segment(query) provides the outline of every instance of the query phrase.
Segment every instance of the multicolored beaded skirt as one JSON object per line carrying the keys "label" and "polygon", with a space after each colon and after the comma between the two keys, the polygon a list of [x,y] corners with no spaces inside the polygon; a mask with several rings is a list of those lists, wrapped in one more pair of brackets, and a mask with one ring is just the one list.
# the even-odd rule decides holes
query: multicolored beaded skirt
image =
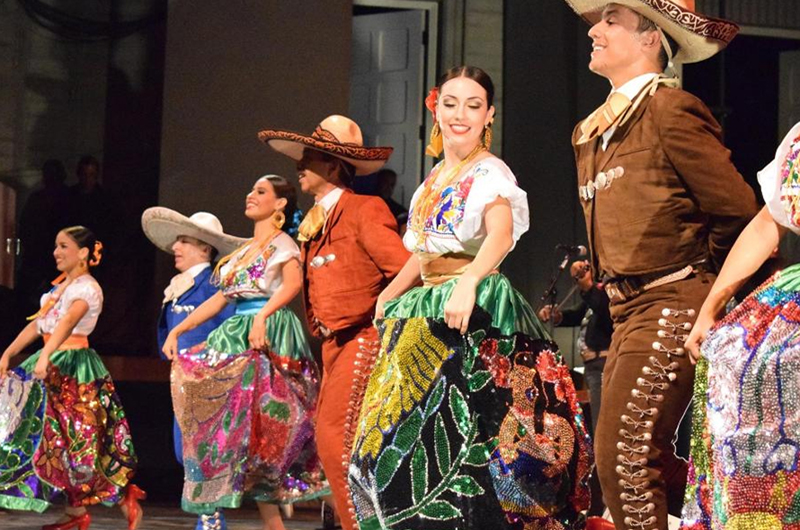
{"label": "multicolored beaded skirt", "polygon": [[39,356],[38,352],[0,381],[0,508],[44,512],[60,493],[65,494],[69,504],[76,507],[100,503],[115,504],[122,500],[124,489],[133,477],[136,460],[127,420],[110,375],[95,351],[91,349],[54,351],[46,379],[42,381],[33,378],[32,373]]}
{"label": "multicolored beaded skirt", "polygon": [[317,455],[313,434],[313,419],[319,383],[319,372],[311,355],[300,321],[289,309],[281,308],[266,320],[270,352],[250,350],[248,339],[253,320],[253,314],[236,314],[209,335],[207,342],[182,351],[173,365],[171,377],[174,411],[182,432],[185,479],[182,503],[183,510],[195,513],[212,513],[217,508],[238,508],[245,494],[261,502],[287,503],[314,498],[329,493]]}
{"label": "multicolored beaded skirt", "polygon": [[380,349],[375,358],[366,361],[364,381],[359,385],[361,408],[353,443],[348,477],[351,497],[361,530],[386,529],[498,528],[532,528],[562,529],[583,527],[580,512],[588,507],[588,477],[591,465],[591,444],[569,372],[529,306],[502,275],[488,276],[478,287],[477,304],[466,336],[448,328],[440,316],[456,280],[433,287],[419,287],[386,305],[386,318],[378,323]]}
{"label": "multicolored beaded skirt", "polygon": [[745,530],[800,529],[800,355],[800,263],[778,273],[755,291],[711,330],[702,347],[703,357],[698,364],[695,383],[695,398],[690,466],[681,527],[693,530],[708,529]]}

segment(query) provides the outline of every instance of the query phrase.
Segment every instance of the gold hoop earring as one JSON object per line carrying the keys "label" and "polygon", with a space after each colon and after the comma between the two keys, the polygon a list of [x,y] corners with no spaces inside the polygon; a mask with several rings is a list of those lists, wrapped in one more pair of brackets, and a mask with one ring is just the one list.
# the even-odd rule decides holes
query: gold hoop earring
{"label": "gold hoop earring", "polygon": [[284,213],[282,210],[278,210],[273,214],[272,218],[272,222],[276,229],[279,230],[282,228],[285,223],[286,218]]}
{"label": "gold hoop earring", "polygon": [[493,133],[492,132],[492,124],[491,122],[485,126],[483,141],[484,148],[488,151],[491,146]]}
{"label": "gold hoop earring", "polygon": [[440,127],[438,121],[435,122],[431,131],[430,139],[430,143],[426,148],[426,154],[433,157],[438,157],[441,153],[443,149],[443,141],[441,132]]}

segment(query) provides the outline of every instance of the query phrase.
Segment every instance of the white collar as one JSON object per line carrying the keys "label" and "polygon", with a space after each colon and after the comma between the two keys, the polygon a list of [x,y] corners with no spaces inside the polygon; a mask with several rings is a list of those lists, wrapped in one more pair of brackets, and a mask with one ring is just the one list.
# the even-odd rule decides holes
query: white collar
{"label": "white collar", "polygon": [[210,262],[203,262],[195,265],[186,270],[185,274],[191,275],[192,278],[196,278],[201,272],[210,266]]}
{"label": "white collar", "polygon": [[[660,74],[650,72],[645,74],[640,75],[628,81],[618,88],[611,91],[611,94],[618,92],[622,94],[632,101],[644,88],[649,83]],[[618,127],[614,125],[606,130],[602,135],[601,140],[602,149],[605,151],[607,148],[611,138]]]}
{"label": "white collar", "polygon": [[633,100],[650,81],[659,75],[658,73],[649,72],[638,76],[626,82],[620,87],[616,89],[613,89],[611,93],[618,92],[626,96],[629,100]]}
{"label": "white collar", "polygon": [[321,199],[316,203],[322,206],[327,214],[338,202],[342,195],[345,190],[339,187],[336,187],[330,191]]}

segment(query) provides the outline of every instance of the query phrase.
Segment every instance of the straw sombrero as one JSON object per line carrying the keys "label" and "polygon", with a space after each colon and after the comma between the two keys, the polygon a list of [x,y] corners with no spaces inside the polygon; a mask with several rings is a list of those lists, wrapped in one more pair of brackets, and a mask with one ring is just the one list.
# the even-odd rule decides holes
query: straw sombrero
{"label": "straw sombrero", "polygon": [[277,151],[295,160],[301,160],[304,149],[308,148],[327,153],[346,161],[355,167],[356,175],[366,175],[375,172],[385,164],[393,151],[393,147],[367,147],[363,145],[363,138],[360,128],[355,121],[341,115],[333,115],[324,119],[310,136],[289,131],[277,130],[263,130],[258,135],[259,139]]}
{"label": "straw sombrero", "polygon": [[221,223],[217,217],[207,212],[197,212],[189,218],[173,210],[163,207],[150,207],[142,213],[142,229],[150,241],[163,251],[173,254],[172,247],[178,236],[188,236],[199,240],[212,246],[222,255],[227,255],[245,243],[246,239],[225,234]]}
{"label": "straw sombrero", "polygon": [[726,47],[739,32],[739,28],[735,23],[725,20],[708,17],[695,12],[695,0],[565,0],[569,5],[588,22],[593,24],[600,20],[603,9],[610,4],[616,4],[628,7],[651,20],[676,41],[680,48],[673,59],[677,63],[692,63],[704,60],[714,55]]}

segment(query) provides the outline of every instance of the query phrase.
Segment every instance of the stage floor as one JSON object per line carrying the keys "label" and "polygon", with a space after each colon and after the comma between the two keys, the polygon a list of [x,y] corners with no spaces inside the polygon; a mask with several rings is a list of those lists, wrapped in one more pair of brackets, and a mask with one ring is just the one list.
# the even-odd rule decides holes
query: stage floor
{"label": "stage floor", "polygon": [[[158,506],[144,504],[145,514],[139,530],[176,530],[180,529],[194,530],[197,518],[182,511],[178,508]],[[37,530],[43,525],[56,521],[60,516],[59,511],[54,508],[43,514],[24,512],[0,512],[0,528],[4,530]],[[121,513],[117,508],[92,507],[90,511],[92,515],[90,530],[119,530],[126,527]],[[237,510],[226,510],[226,517],[229,530],[260,530],[261,526],[257,509],[247,507]],[[303,510],[295,511],[292,519],[284,519],[286,530],[313,530],[320,527],[319,511]]]}

